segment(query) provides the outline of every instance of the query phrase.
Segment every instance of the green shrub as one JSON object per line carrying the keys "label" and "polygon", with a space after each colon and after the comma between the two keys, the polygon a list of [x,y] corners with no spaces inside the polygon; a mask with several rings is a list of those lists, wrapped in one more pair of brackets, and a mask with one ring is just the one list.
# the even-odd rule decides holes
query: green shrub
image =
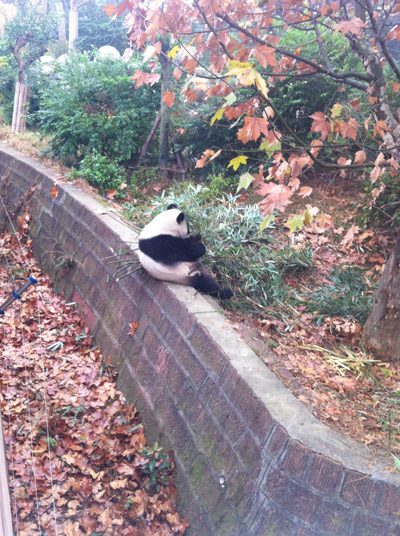
{"label": "green shrub", "polygon": [[73,171],[70,175],[73,178],[81,177],[88,181],[93,186],[99,189],[100,193],[104,193],[108,190],[116,190],[117,192],[116,198],[122,193],[120,189],[121,185],[127,180],[127,175],[125,169],[105,156],[98,153],[93,153],[85,156],[79,165],[78,169]]}
{"label": "green shrub", "polygon": [[225,193],[229,191],[235,191],[239,180],[237,176],[227,176],[222,173],[214,174],[207,178],[207,182],[206,182],[209,193],[210,198],[217,198],[221,196]]}
{"label": "green shrub", "polygon": [[55,155],[70,163],[81,160],[85,155],[96,152],[118,161],[129,161],[141,146],[148,133],[149,127],[152,123],[160,101],[159,88],[142,86],[138,91],[130,78],[135,67],[122,61],[96,58],[92,60],[88,54],[75,54],[58,66],[40,92],[40,109],[36,115],[39,120],[42,133],[51,136],[51,147]]}

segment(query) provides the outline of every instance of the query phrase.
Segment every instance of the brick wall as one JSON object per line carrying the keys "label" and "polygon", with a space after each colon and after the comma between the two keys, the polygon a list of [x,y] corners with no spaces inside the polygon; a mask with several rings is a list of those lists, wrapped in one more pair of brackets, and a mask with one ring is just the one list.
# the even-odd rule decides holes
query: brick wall
{"label": "brick wall", "polygon": [[[240,340],[212,301],[185,287],[157,282],[141,271],[118,282],[113,277],[116,268],[105,259],[127,242],[135,242],[135,231],[92,197],[67,184],[57,184],[58,198],[50,196],[56,177],[36,163],[3,146],[0,150],[0,193],[14,217],[28,204],[32,215],[31,229],[35,255],[43,270],[52,276],[57,292],[63,292],[67,300],[77,302],[93,335],[101,346],[104,357],[110,357],[119,370],[119,387],[140,412],[150,441],[159,440],[164,447],[174,449],[181,513],[189,517],[191,524],[188,535],[267,536],[400,536],[400,477],[386,473],[362,446],[328,429],[320,423],[287,391],[244,342]],[[139,323],[135,335],[129,335],[129,324],[132,320]],[[0,224],[5,217],[0,205]]]}

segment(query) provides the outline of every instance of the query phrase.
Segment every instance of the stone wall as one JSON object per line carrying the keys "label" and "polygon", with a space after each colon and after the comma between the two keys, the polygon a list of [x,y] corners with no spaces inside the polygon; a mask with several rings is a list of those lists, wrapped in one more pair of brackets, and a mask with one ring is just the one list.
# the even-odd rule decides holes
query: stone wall
{"label": "stone wall", "polygon": [[[101,346],[103,355],[119,367],[119,387],[140,412],[150,441],[159,440],[164,447],[173,449],[177,470],[176,480],[180,498],[180,512],[192,522],[187,535],[268,536],[400,536],[400,496],[399,477],[387,473],[375,463],[364,447],[330,430],[319,422],[287,391],[247,345],[238,337],[212,301],[187,288],[158,282],[141,271],[118,282],[114,278],[115,268],[106,258],[137,238],[133,228],[91,196],[66,183],[57,183],[58,197],[50,196],[57,177],[33,161],[5,147],[0,147],[0,194],[14,218],[28,205],[31,213],[31,230],[35,255],[43,270],[52,276],[57,292],[63,292],[67,300],[77,302],[94,337]],[[129,334],[131,321],[139,324],[133,336]],[[6,218],[0,202],[0,222]]]}

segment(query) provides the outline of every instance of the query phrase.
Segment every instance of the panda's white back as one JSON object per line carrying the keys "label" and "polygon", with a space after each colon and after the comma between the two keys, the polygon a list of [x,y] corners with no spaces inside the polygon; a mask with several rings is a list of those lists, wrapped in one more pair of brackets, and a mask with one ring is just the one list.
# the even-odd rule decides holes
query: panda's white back
{"label": "panda's white back", "polygon": [[[140,262],[145,270],[152,276],[157,279],[187,285],[189,276],[196,272],[197,263],[193,262],[181,262],[171,265],[162,263],[153,259],[139,249],[138,253]],[[139,239],[150,239],[162,235],[169,235],[182,238],[188,237],[188,228],[186,218],[184,218],[179,224],[177,220],[182,211],[172,208],[159,214],[151,221],[147,224],[139,235]]]}
{"label": "panda's white back", "polygon": [[144,227],[139,236],[139,239],[148,239],[163,234],[171,235],[177,237],[186,238],[188,235],[188,228],[186,218],[180,223],[177,222],[177,218],[181,213],[181,211],[177,209],[170,209],[160,213]]}

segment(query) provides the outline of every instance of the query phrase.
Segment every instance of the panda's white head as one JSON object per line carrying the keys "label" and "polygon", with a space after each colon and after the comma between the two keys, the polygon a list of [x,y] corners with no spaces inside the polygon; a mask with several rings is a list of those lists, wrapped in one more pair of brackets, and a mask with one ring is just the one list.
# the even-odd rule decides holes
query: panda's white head
{"label": "panda's white head", "polygon": [[184,213],[177,209],[176,205],[169,205],[167,210],[159,214],[150,222],[143,229],[139,236],[140,239],[145,239],[152,238],[159,235],[169,235],[177,237],[186,238],[188,235],[188,224]]}

